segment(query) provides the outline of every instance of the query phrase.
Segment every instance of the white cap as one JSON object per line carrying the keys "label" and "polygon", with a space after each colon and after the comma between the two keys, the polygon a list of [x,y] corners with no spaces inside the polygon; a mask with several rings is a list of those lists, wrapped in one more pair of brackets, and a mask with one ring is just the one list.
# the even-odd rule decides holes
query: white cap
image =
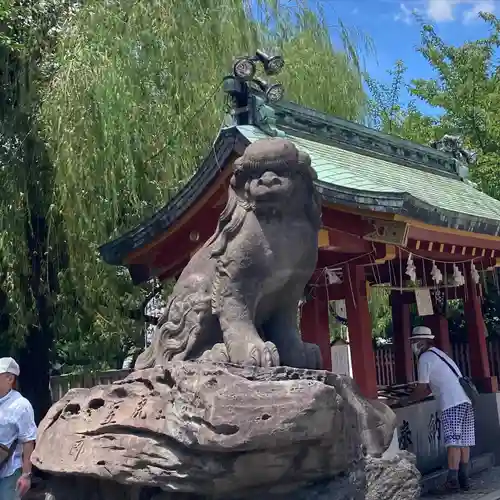
{"label": "white cap", "polygon": [[432,332],[429,327],[423,326],[418,326],[413,329],[412,333],[411,340],[432,340],[436,337],[432,334]]}
{"label": "white cap", "polygon": [[4,373],[8,373],[12,374],[18,377],[20,373],[20,369],[18,364],[13,358],[9,357],[3,357],[5,358],[0,358],[0,374]]}

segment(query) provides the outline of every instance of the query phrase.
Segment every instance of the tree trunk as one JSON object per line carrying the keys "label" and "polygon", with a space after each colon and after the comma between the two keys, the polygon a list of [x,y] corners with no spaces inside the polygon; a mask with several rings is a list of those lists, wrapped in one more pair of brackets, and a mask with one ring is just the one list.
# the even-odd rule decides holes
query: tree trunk
{"label": "tree trunk", "polygon": [[26,339],[25,347],[21,351],[19,357],[19,361],[21,369],[21,374],[19,378],[19,386],[21,393],[32,403],[34,410],[37,425],[45,415],[52,404],[50,388],[50,349],[52,340],[47,333],[40,328],[32,328]]}
{"label": "tree trunk", "polygon": [[[52,404],[50,388],[51,353],[54,341],[54,334],[52,326],[55,311],[52,305],[52,297],[58,288],[57,274],[60,259],[55,248],[49,251],[49,234],[46,216],[52,201],[53,185],[52,165],[44,145],[37,135],[36,129],[28,118],[26,120],[28,130],[25,143],[24,165],[29,204],[26,208],[26,235],[30,273],[25,292],[27,301],[32,302],[36,313],[36,324],[29,326],[25,340],[25,344],[19,355],[21,371],[19,383],[21,392],[29,399],[34,408],[36,423],[40,422]],[[56,232],[58,228],[52,228],[52,234]]]}

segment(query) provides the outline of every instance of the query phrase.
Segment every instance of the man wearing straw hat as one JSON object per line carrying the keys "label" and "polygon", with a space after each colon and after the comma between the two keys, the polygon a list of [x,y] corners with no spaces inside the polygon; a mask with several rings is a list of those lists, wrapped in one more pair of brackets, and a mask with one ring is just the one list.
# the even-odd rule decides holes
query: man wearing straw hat
{"label": "man wearing straw hat", "polygon": [[475,424],[473,407],[470,399],[464,390],[459,380],[462,376],[460,370],[454,361],[444,352],[434,346],[434,336],[429,328],[424,326],[420,326],[413,329],[411,340],[412,349],[414,354],[418,359],[418,383],[412,394],[401,403],[406,404],[424,399],[432,393],[437,400],[441,414],[441,420],[445,445],[447,449],[448,465],[448,475],[446,485],[448,490],[469,489],[469,467],[470,447],[475,446]]}
{"label": "man wearing straw hat", "polygon": [[0,500],[17,500],[25,495],[31,487],[31,457],[35,444],[37,429],[34,419],[33,409],[29,401],[14,389],[16,380],[20,373],[19,365],[12,357],[0,358]]}

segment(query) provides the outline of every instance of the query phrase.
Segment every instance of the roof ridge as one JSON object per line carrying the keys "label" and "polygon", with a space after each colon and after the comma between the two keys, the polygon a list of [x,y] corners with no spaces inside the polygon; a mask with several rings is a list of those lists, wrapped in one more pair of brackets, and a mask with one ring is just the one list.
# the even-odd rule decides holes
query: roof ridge
{"label": "roof ridge", "polygon": [[460,178],[457,161],[453,156],[433,148],[387,134],[357,123],[331,115],[291,102],[279,101],[281,102],[269,104],[275,112],[277,125],[281,128],[286,128],[311,135],[317,139],[322,138],[335,143],[342,147],[355,148],[366,152],[384,156],[405,164],[414,163]]}

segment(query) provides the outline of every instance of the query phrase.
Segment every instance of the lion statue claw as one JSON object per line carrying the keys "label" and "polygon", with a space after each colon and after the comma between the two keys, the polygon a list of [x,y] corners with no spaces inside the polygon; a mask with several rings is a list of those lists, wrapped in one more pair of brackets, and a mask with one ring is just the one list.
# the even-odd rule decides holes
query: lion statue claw
{"label": "lion statue claw", "polygon": [[321,225],[321,202],[312,182],[316,177],[308,155],[298,151],[291,142],[280,138],[259,140],[250,145],[234,165],[229,187],[227,204],[221,214],[215,233],[193,257],[180,276],[156,329],[152,344],[138,357],[135,368],[142,369],[163,364],[168,361],[204,359],[220,362],[267,367],[283,365],[314,369],[321,368],[321,358],[318,346],[302,342],[297,324],[298,306],[306,285],[316,267],[318,231]]}
{"label": "lion statue claw", "polygon": [[280,366],[280,359],[278,351],[274,343],[267,341],[258,346],[250,344],[238,343],[228,348],[224,343],[216,343],[213,348],[207,351],[203,354],[201,359],[208,360],[214,362],[221,362],[239,364],[249,364],[264,367],[271,367]]}

